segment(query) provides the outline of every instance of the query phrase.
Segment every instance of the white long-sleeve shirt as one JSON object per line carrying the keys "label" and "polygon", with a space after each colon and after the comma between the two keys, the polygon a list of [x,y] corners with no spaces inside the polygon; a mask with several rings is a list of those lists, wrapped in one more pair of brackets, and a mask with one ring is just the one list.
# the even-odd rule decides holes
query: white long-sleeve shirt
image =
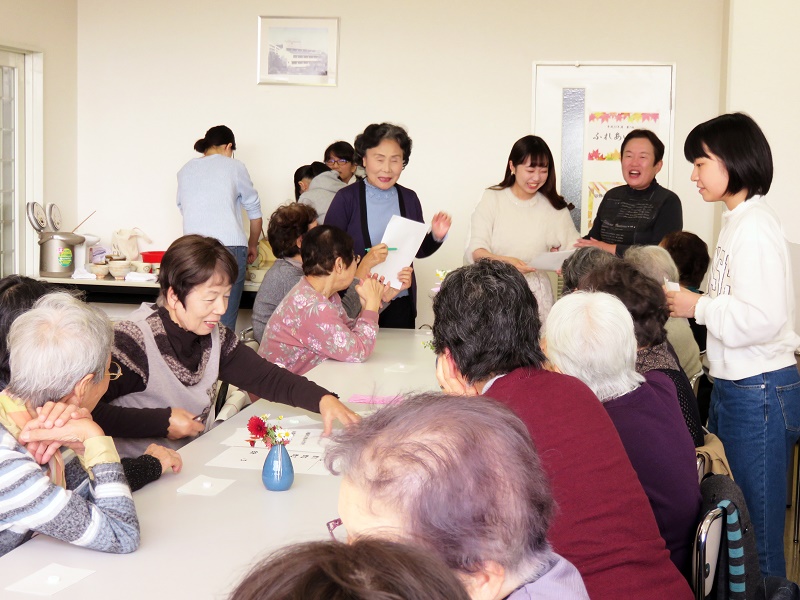
{"label": "white long-sleeve shirt", "polygon": [[707,356],[712,377],[737,380],[797,364],[793,351],[800,345],[800,337],[794,332],[794,292],[788,247],[782,233],[778,216],[762,197],[755,196],[723,215],[723,224],[711,264],[707,294],[698,301],[695,312],[697,322],[707,326]]}

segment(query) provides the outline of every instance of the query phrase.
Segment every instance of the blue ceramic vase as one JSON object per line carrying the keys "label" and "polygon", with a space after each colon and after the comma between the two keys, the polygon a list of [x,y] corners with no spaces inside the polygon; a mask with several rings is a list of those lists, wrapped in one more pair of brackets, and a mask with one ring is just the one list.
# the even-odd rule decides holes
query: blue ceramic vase
{"label": "blue ceramic vase", "polygon": [[283,491],[287,490],[292,486],[294,479],[294,471],[291,459],[284,444],[277,444],[272,446],[266,458],[262,471],[262,481],[265,487],[271,491]]}

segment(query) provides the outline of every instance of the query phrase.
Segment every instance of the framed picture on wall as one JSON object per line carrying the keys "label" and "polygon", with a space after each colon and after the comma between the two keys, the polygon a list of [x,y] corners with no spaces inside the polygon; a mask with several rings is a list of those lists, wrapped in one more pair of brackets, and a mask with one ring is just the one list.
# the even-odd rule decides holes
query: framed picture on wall
{"label": "framed picture on wall", "polygon": [[258,22],[257,84],[264,84],[333,86],[337,85],[338,43],[339,18],[272,17],[260,16]]}

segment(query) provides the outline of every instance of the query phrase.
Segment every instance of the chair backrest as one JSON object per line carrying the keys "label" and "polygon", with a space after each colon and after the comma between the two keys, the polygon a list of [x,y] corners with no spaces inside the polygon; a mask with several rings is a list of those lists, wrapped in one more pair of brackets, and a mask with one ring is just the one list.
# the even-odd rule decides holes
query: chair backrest
{"label": "chair backrest", "polygon": [[702,480],[706,473],[705,464],[705,454],[696,454],[696,459],[698,478],[698,482],[702,482]]}
{"label": "chair backrest", "polygon": [[238,337],[239,341],[257,352],[259,348],[259,343],[254,337],[254,332],[252,326],[241,331]]}
{"label": "chair backrest", "polygon": [[708,511],[704,516],[698,527],[694,545],[694,558],[692,566],[692,583],[696,600],[705,600],[711,593],[714,585],[716,572],[722,541],[724,518],[724,510],[718,507]]}
{"label": "chair backrest", "polygon": [[701,377],[705,374],[702,370],[694,375],[690,378],[690,383],[693,391],[696,398],[699,390],[700,381]]}
{"label": "chair backrest", "polygon": [[708,474],[701,483],[702,509],[707,514],[718,507],[724,511],[721,546],[715,577],[715,592],[714,599],[720,600],[732,598],[749,600],[754,599],[762,579],[761,575],[754,531],[746,504],[740,488],[730,477],[718,474]]}

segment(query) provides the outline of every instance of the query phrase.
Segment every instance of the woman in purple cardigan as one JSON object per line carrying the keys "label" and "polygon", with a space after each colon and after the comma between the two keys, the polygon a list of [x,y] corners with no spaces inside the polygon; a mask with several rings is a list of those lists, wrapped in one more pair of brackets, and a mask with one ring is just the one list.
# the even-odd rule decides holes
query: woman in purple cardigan
{"label": "woman in purple cardigan", "polygon": [[691,572],[692,541],[700,515],[701,497],[697,475],[694,444],[685,423],[677,398],[675,386],[666,374],[653,370],[643,376],[636,372],[637,345],[633,319],[622,301],[613,295],[599,292],[574,292],[556,302],[549,314],[546,325],[546,355],[553,369],[578,378],[588,385],[603,404],[618,432],[632,465],[649,500],[661,533],[675,565],[688,578]]}
{"label": "woman in purple cardigan", "polygon": [[[357,252],[369,250],[364,258],[371,268],[383,262],[389,253],[386,245],[379,243],[392,216],[397,215],[420,222],[424,222],[421,204],[415,192],[396,183],[409,160],[412,142],[404,128],[388,123],[370,124],[355,140],[356,160],[361,160],[366,173],[366,178],[337,192],[325,217],[325,225],[332,225],[344,230],[353,238]],[[379,327],[414,329],[416,313],[416,281],[412,274],[412,285],[410,291],[402,291],[380,315]],[[449,229],[451,222],[451,217],[442,211],[433,216],[430,230],[416,254],[416,258],[424,258],[434,253],[441,245]]]}

